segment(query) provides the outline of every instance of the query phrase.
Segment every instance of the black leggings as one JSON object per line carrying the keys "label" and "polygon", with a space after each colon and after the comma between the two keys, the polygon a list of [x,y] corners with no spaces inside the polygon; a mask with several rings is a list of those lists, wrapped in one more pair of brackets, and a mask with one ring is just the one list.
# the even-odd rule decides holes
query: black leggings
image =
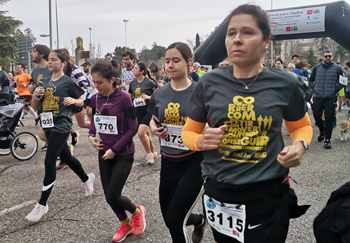
{"label": "black leggings", "polygon": [[[336,97],[332,97],[330,98],[313,98],[313,104],[312,108],[313,110],[313,114],[316,124],[321,132],[325,132],[325,138],[327,139],[331,139],[333,127],[333,119],[336,105],[337,99]],[[324,110],[325,116],[325,127],[322,120],[322,114]]]}
{"label": "black leggings", "polygon": [[106,151],[99,151],[99,163],[101,180],[105,196],[107,202],[115,213],[120,221],[124,221],[127,217],[125,210],[131,213],[135,213],[136,207],[127,197],[121,195],[122,190],[130,173],[132,167],[133,161],[133,155],[117,155],[112,159],[103,160],[102,157]]}
{"label": "black leggings", "polygon": [[38,204],[45,205],[49,196],[56,178],[56,162],[58,156],[78,175],[82,182],[87,182],[88,178],[80,162],[74,157],[70,154],[69,148],[66,142],[67,137],[71,133],[67,132],[65,133],[53,132],[50,130],[45,131],[48,143],[45,159],[45,175],[43,184],[44,184],[41,197]]}
{"label": "black leggings", "polygon": [[202,216],[193,214],[190,214],[196,202],[201,197],[200,193],[203,183],[201,175],[201,164],[203,157],[201,152],[196,152],[194,154],[181,158],[181,162],[174,162],[172,159],[162,155],[160,179],[159,192],[160,205],[163,217],[166,225],[170,231],[171,236],[174,243],[184,243],[189,242],[187,239],[186,229],[185,225],[200,225],[202,222]]}

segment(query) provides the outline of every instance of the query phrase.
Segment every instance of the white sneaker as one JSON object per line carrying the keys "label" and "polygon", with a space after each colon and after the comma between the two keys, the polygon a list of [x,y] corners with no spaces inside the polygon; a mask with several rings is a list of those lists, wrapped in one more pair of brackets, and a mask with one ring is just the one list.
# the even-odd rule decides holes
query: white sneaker
{"label": "white sneaker", "polygon": [[26,219],[30,222],[36,222],[40,220],[42,216],[48,212],[48,205],[44,206],[37,203],[34,208],[26,217]]}
{"label": "white sneaker", "polygon": [[146,162],[148,164],[153,164],[154,162],[154,154],[153,153],[149,153],[148,155],[147,153]]}
{"label": "white sneaker", "polygon": [[93,173],[89,173],[91,174],[88,174],[89,179],[84,183],[83,183],[85,190],[85,194],[86,196],[90,196],[93,192],[94,191],[93,184],[95,180],[95,175]]}

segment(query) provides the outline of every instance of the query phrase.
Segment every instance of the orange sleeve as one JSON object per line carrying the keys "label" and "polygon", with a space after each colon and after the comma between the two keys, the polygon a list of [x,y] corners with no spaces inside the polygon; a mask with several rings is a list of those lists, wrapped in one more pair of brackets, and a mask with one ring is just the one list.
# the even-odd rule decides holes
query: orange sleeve
{"label": "orange sleeve", "polygon": [[187,146],[190,150],[195,151],[200,151],[202,150],[197,147],[197,142],[199,138],[200,137],[204,135],[202,134],[205,127],[206,123],[198,122],[189,118],[187,118],[186,122],[183,128],[181,138],[182,136],[182,141],[184,142],[185,146]]}
{"label": "orange sleeve", "polygon": [[304,117],[296,121],[288,121],[284,120],[287,129],[291,136],[292,142],[302,139],[305,139],[308,144],[308,146],[311,142],[313,134],[313,130],[311,126],[311,123],[307,112]]}

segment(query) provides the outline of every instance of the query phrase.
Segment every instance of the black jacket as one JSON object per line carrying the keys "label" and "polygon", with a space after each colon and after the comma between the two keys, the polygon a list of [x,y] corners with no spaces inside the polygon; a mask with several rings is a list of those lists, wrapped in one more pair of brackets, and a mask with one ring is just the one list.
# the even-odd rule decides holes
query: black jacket
{"label": "black jacket", "polygon": [[316,218],[313,225],[314,233],[317,243],[350,243],[350,181],[338,189],[332,192],[331,196],[326,205],[326,206]]}

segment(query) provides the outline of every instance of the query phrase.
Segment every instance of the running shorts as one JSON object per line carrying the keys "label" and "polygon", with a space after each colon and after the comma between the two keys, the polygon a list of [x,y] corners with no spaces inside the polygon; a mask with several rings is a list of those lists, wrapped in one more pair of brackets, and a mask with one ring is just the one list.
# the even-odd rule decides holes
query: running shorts
{"label": "running shorts", "polygon": [[[233,186],[226,183],[220,183],[208,178],[204,185],[203,204],[208,203],[213,199],[218,202],[226,204],[232,204],[245,205],[245,225],[236,223],[236,229],[233,226],[234,234],[244,233],[244,243],[252,242],[271,243],[284,243],[288,233],[290,213],[289,208],[289,184],[283,179],[278,179],[246,185]],[[239,243],[240,241],[234,238],[221,233],[212,227],[212,230],[215,241],[220,243],[225,242]],[[208,221],[212,218],[214,223],[214,217],[218,218],[221,215],[213,215],[208,205],[207,210],[204,210],[207,217]],[[204,194],[209,197],[209,202],[204,202]],[[217,230],[222,226],[216,223]],[[223,221],[227,218],[223,216]]]}

